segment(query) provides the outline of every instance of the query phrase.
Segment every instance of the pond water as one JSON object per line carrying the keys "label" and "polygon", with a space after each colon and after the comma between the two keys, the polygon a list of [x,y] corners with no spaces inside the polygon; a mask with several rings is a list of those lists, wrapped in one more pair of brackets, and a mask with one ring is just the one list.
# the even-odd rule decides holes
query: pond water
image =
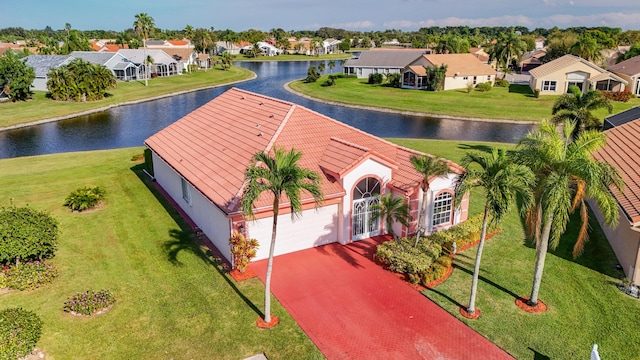
{"label": "pond water", "polygon": [[[8,131],[0,132],[0,158],[7,158],[55,153],[141,146],[145,139],[226,91],[232,86],[224,86],[218,88],[203,90],[142,103],[118,107],[106,111],[65,120]],[[254,80],[234,85],[239,88],[296,103],[377,136],[387,137],[516,142],[531,129],[532,125],[444,119],[420,116],[413,116],[365,110],[326,104],[301,97],[287,91],[282,87],[287,82],[305,77],[309,66],[318,65],[318,60],[297,62],[240,62],[235,64],[255,72],[258,76]],[[338,66],[333,71],[339,73],[342,69]]]}

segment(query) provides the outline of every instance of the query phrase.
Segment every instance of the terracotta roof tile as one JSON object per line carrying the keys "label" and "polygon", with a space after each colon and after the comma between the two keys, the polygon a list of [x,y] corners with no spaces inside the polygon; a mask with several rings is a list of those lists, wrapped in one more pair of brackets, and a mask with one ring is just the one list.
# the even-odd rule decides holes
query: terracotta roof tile
{"label": "terracotta roof tile", "polygon": [[[239,201],[244,185],[244,172],[251,163],[253,154],[262,151],[270,151],[275,147],[289,149],[294,148],[303,153],[299,165],[326,175],[321,186],[326,198],[343,196],[344,190],[331,173],[342,174],[363,159],[370,158],[385,164],[393,169],[393,179],[390,185],[400,190],[411,192],[419,185],[421,177],[412,167],[409,158],[420,153],[391,143],[295,104],[233,88],[147,139],[144,143],[221,209],[230,214],[239,210]],[[270,208],[273,199],[266,195],[257,200],[256,208]],[[452,171],[459,172],[462,168],[451,162]],[[313,201],[309,194],[303,194],[303,201]]]}
{"label": "terracotta roof tile", "polygon": [[466,53],[464,54],[426,54],[422,56],[430,63],[435,66],[439,66],[443,64],[447,64],[446,77],[461,76],[490,75],[496,75],[496,70],[481,61],[474,54]]}
{"label": "terracotta roof tile", "polygon": [[633,121],[612,128],[605,131],[608,137],[606,146],[596,153],[595,157],[599,160],[608,162],[619,170],[625,183],[625,187],[622,192],[612,191],[617,200],[631,223],[637,226],[640,222],[640,119]]}

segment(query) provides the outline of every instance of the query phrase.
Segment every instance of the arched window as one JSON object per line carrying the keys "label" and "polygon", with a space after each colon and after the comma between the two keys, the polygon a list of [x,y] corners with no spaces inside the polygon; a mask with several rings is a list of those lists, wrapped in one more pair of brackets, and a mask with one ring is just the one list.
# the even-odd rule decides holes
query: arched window
{"label": "arched window", "polygon": [[353,191],[352,227],[352,240],[358,240],[377,235],[379,234],[380,225],[380,220],[374,221],[376,210],[370,209],[373,204],[379,203],[380,199],[381,186],[378,180],[374,178],[365,178],[357,184]]}
{"label": "arched window", "polygon": [[451,218],[453,205],[453,198],[452,193],[448,192],[443,192],[434,199],[433,210],[433,218],[432,225],[437,226],[443,224],[447,224],[451,222]]}

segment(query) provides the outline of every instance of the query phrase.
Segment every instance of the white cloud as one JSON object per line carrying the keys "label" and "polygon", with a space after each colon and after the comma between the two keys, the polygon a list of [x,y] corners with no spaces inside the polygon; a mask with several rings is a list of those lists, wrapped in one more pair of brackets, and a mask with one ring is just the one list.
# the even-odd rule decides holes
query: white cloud
{"label": "white cloud", "polygon": [[[601,26],[619,27],[625,29],[632,29],[637,28],[637,22],[640,17],[640,12],[632,13],[623,13],[609,13],[589,15],[575,15],[563,14],[553,15],[542,18],[533,18],[522,15],[509,15],[496,17],[480,18],[473,19],[469,18],[450,17],[441,19],[431,19],[420,21],[399,20],[386,22],[382,25],[386,28],[415,29],[423,27],[440,26],[468,26],[472,27],[493,26],[514,26],[518,25],[530,28],[542,27],[549,28],[556,26],[563,28],[577,26],[584,26],[588,27]],[[542,0],[551,2],[554,0]]]}

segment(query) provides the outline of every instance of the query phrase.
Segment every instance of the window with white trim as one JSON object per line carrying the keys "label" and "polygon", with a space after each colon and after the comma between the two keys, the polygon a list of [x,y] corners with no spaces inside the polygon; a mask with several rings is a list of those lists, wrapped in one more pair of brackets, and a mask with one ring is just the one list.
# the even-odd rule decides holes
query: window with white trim
{"label": "window with white trim", "polygon": [[542,91],[551,91],[555,92],[556,91],[557,81],[550,80],[546,80],[542,82]]}
{"label": "window with white trim", "polygon": [[191,204],[191,199],[189,186],[185,179],[181,177],[182,196],[185,201],[189,204]]}
{"label": "window with white trim", "polygon": [[434,201],[433,218],[432,225],[437,226],[443,224],[447,224],[451,222],[451,218],[453,201],[453,195],[449,192],[444,192],[437,196]]}

